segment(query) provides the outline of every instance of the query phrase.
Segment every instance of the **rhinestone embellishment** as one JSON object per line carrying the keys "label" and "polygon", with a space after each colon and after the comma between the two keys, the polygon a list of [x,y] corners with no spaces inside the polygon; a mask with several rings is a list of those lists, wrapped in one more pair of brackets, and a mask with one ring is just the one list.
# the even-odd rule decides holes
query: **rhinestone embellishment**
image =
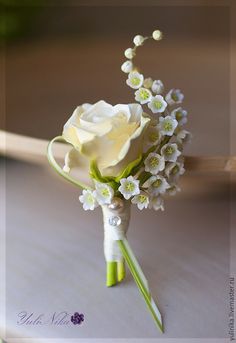
{"label": "rhinestone embellishment", "polygon": [[119,226],[121,223],[121,218],[118,216],[113,216],[109,218],[109,224],[112,226]]}

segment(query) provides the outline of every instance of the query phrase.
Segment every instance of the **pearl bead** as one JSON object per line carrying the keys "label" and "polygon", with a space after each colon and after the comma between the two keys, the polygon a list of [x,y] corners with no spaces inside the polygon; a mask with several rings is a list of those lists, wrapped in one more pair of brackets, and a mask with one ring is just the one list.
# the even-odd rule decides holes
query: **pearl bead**
{"label": "pearl bead", "polygon": [[108,205],[108,208],[112,210],[120,210],[124,208],[124,203],[120,198],[114,197],[111,203],[111,204]]}

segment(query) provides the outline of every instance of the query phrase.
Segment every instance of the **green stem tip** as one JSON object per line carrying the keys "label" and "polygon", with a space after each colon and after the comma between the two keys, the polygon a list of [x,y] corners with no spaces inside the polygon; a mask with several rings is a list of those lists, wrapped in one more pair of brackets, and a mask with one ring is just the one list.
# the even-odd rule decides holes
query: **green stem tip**
{"label": "green stem tip", "polygon": [[106,279],[106,283],[107,287],[109,287],[114,286],[117,282],[117,262],[113,262],[107,262]]}
{"label": "green stem tip", "polygon": [[125,262],[124,260],[122,261],[117,262],[117,276],[118,282],[120,282],[124,279],[126,274],[125,266]]}

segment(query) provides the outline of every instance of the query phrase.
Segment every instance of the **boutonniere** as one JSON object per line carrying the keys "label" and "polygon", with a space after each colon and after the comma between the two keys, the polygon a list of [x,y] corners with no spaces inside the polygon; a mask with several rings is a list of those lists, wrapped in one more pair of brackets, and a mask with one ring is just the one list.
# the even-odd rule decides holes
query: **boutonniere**
{"label": "boutonniere", "polygon": [[[108,287],[113,286],[125,279],[125,261],[159,329],[163,332],[163,324],[161,314],[150,292],[148,283],[136,258],[127,240],[127,232],[129,224],[131,203],[140,210],[151,209],[164,211],[164,201],[180,190],[178,183],[180,176],[185,172],[184,165],[183,150],[191,135],[184,127],[187,121],[187,112],[183,105],[184,96],[181,90],[176,88],[166,90],[162,81],[158,79],[146,78],[133,63],[138,50],[148,39],[162,40],[162,33],[156,29],[151,36],[145,37],[138,35],[133,38],[134,46],[125,50],[124,54],[127,59],[120,68],[127,76],[126,83],[134,92],[135,103],[112,105],[102,100],[94,104],[82,104],[75,109],[72,115],[65,124],[61,136],[56,137],[49,143],[47,155],[51,165],[59,174],[79,188],[82,192],[77,196],[85,211],[93,210],[100,206],[103,212],[104,228],[104,253],[107,266],[106,283]],[[52,147],[55,141],[62,141],[72,146],[65,156],[64,166],[60,166],[54,158]],[[86,177],[83,181],[73,175],[74,171],[82,172]]]}

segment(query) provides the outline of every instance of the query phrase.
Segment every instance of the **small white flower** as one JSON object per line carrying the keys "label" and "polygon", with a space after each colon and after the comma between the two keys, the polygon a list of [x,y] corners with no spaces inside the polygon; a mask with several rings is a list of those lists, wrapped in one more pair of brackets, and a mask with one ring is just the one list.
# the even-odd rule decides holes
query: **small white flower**
{"label": "small white flower", "polygon": [[177,159],[180,154],[181,156],[181,152],[178,149],[178,147],[176,143],[166,143],[161,149],[161,155],[164,156],[165,160],[165,161],[176,162]]}
{"label": "small white flower", "polygon": [[98,201],[99,205],[110,204],[112,199],[114,195],[114,191],[112,187],[107,184],[98,182],[96,182],[95,187],[96,187],[95,194],[96,200]]}
{"label": "small white flower", "polygon": [[164,203],[163,199],[159,196],[155,196],[157,197],[153,197],[150,202],[149,208],[153,208],[155,210],[159,210],[164,211]]}
{"label": "small white flower", "polygon": [[148,106],[154,114],[155,113],[160,113],[164,112],[167,106],[167,104],[163,97],[160,95],[155,95],[148,104]]}
{"label": "small white flower", "polygon": [[158,127],[156,126],[149,126],[145,134],[145,142],[147,145],[148,146],[157,145],[160,141],[162,137],[161,133],[160,132]]}
{"label": "small white flower", "polygon": [[153,83],[152,77],[151,79],[150,77],[145,79],[144,78],[143,86],[146,88],[151,88]]}
{"label": "small white flower", "polygon": [[141,103],[142,104],[148,103],[151,99],[152,97],[152,93],[147,89],[142,87],[138,89],[135,93],[135,100]]}
{"label": "small white flower", "polygon": [[180,145],[188,143],[190,141],[191,141],[192,136],[190,132],[186,130],[180,130],[177,134],[176,139],[178,144],[180,144]]}
{"label": "small white flower", "polygon": [[141,46],[143,43],[145,39],[142,35],[136,35],[133,40],[133,43],[137,46]]}
{"label": "small white flower", "polygon": [[79,196],[79,200],[83,205],[83,209],[86,210],[94,210],[98,205],[98,203],[95,197],[96,196],[95,191],[89,190],[83,190],[82,194],[83,195]]}
{"label": "small white flower", "polygon": [[179,176],[184,174],[185,170],[183,162],[171,162],[170,164],[169,162],[165,169],[165,173],[167,177],[172,179],[172,181],[177,180]]}
{"label": "small white flower", "polygon": [[162,32],[159,30],[155,30],[154,32],[153,30],[152,36],[154,40],[161,40],[162,38]]}
{"label": "small white flower", "polygon": [[149,203],[149,198],[147,194],[143,192],[142,193],[134,196],[131,201],[134,205],[135,203],[139,209],[140,210],[141,210],[148,207]]}
{"label": "small white flower", "polygon": [[159,127],[161,134],[168,136],[172,136],[175,130],[178,125],[178,124],[177,120],[170,116],[165,116],[167,117],[160,117],[159,120]]}
{"label": "small white flower", "polygon": [[148,188],[148,192],[154,196],[165,193],[166,191],[170,186],[169,184],[164,177],[159,175],[154,175],[156,176],[151,176],[148,181],[149,185],[150,185]]}
{"label": "small white flower", "polygon": [[167,189],[166,193],[171,196],[177,195],[176,194],[176,193],[181,191],[180,187],[177,185],[170,185],[172,186],[168,189]]}
{"label": "small white flower", "polygon": [[180,90],[181,89],[171,89],[168,93],[165,98],[166,100],[169,105],[173,105],[177,104],[182,103],[182,102],[184,98],[183,92],[182,94]]}
{"label": "small white flower", "polygon": [[181,126],[187,123],[187,111],[183,109],[180,107],[175,109],[171,112],[171,116],[177,120],[179,125]]}
{"label": "small white flower", "polygon": [[139,180],[137,180],[132,176],[127,177],[129,178],[124,178],[120,180],[120,186],[118,189],[120,192],[124,197],[127,200],[133,196],[138,194],[140,193],[139,184]]}
{"label": "small white flower", "polygon": [[134,89],[137,89],[141,87],[143,83],[144,78],[142,74],[139,73],[134,71],[134,72],[129,73],[128,78],[126,81],[127,85]]}
{"label": "small white flower", "polygon": [[152,85],[152,89],[153,93],[158,94],[159,94],[163,93],[164,89],[164,86],[161,80],[155,80]]}
{"label": "small white flower", "polygon": [[134,49],[130,48],[129,48],[125,50],[124,54],[126,58],[131,59],[135,56],[135,52]]}
{"label": "small white flower", "polygon": [[149,172],[154,175],[158,173],[160,171],[164,170],[165,166],[165,162],[164,157],[158,154],[153,152],[154,153],[149,153],[148,157],[146,158],[144,162],[145,166],[145,171],[148,172]]}
{"label": "small white flower", "polygon": [[130,61],[126,61],[122,64],[121,69],[124,73],[130,73],[132,71],[133,67],[133,63]]}

